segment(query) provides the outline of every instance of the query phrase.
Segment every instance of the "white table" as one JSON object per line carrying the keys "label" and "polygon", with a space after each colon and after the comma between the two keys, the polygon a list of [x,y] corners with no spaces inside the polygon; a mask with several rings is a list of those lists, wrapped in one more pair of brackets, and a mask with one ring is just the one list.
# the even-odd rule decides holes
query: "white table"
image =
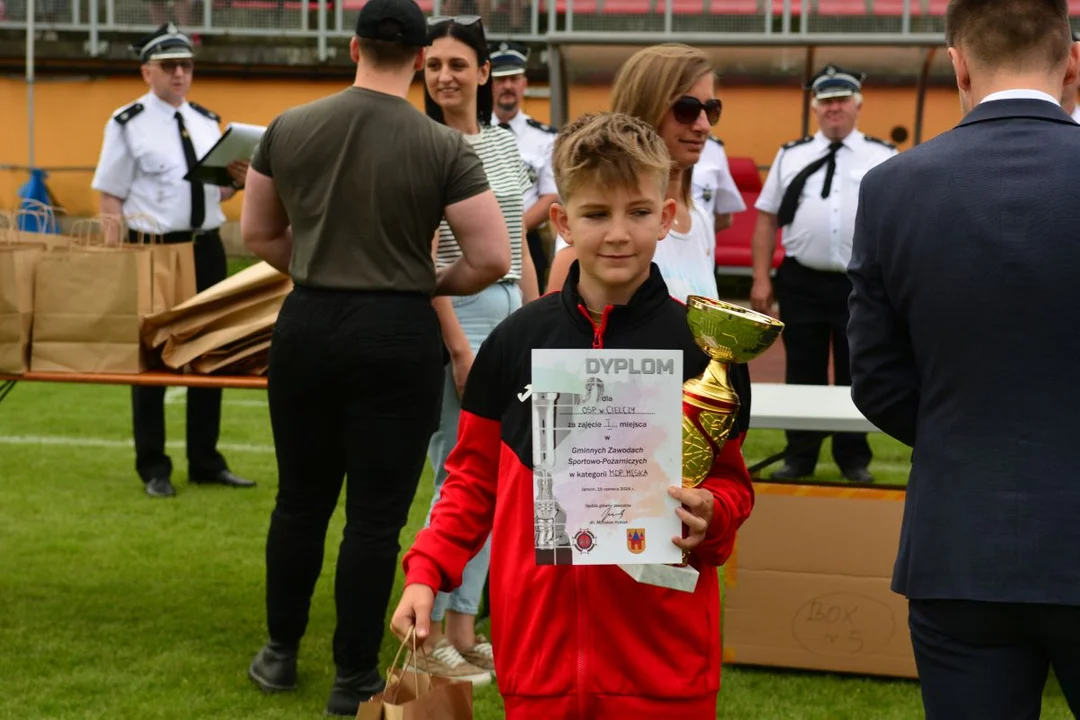
{"label": "white table", "polygon": [[881,432],[857,408],[851,399],[849,386],[790,385],[779,383],[751,383],[751,411],[750,424],[751,428],[798,430],[813,430],[825,432]]}
{"label": "white table", "polygon": [[[751,383],[751,408],[750,427],[764,429],[803,430],[819,431],[828,434],[835,432],[881,432],[878,428],[868,421],[857,408],[851,399],[849,386],[790,385],[779,383]],[[782,460],[786,454],[782,451],[752,465],[748,469],[752,475]]]}

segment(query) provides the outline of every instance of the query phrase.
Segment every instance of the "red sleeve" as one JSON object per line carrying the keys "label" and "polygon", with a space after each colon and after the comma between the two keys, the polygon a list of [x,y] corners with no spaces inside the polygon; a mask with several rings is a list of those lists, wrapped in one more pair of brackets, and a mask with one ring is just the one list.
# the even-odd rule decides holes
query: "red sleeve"
{"label": "red sleeve", "polygon": [[714,566],[725,564],[733,549],[737,530],[749,516],[754,504],[754,489],[740,449],[746,435],[741,435],[736,438],[729,438],[717,456],[707,477],[699,487],[709,490],[714,497],[714,512],[712,521],[703,540],[692,552],[703,563]]}
{"label": "red sleeve", "polygon": [[417,583],[426,585],[437,591],[451,591],[461,584],[463,570],[469,561],[483,546],[492,528],[495,506],[501,438],[501,422],[477,415],[467,410],[461,410],[457,443],[446,462],[447,477],[443,485],[440,498],[433,509],[429,526],[420,531],[415,542],[403,559],[406,585]]}

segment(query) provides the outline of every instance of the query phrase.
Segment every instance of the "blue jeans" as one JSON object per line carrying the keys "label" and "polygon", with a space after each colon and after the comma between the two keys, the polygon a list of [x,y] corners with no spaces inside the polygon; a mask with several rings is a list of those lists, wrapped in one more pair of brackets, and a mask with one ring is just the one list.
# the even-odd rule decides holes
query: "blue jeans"
{"label": "blue jeans", "polygon": [[[497,325],[522,305],[521,289],[517,284],[497,283],[474,295],[452,298],[455,314],[475,354],[482,343]],[[452,364],[445,369],[442,410],[439,427],[431,437],[428,450],[428,457],[434,471],[434,492],[432,508],[441,496],[441,488],[447,477],[445,461],[456,443],[461,406],[454,379]],[[441,622],[447,609],[463,614],[476,615],[488,572],[490,556],[490,534],[483,547],[466,566],[461,585],[451,593],[438,593],[432,611],[432,621]],[[426,524],[430,522],[430,508]]]}

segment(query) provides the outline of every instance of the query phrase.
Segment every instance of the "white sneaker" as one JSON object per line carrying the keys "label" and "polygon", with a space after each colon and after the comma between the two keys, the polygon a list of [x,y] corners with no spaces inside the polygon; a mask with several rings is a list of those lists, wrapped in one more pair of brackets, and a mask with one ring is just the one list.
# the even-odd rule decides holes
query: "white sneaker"
{"label": "white sneaker", "polygon": [[407,665],[417,672],[459,681],[466,681],[476,685],[485,685],[491,681],[491,672],[475,666],[466,661],[459,651],[444,637],[439,641],[431,652],[421,652],[408,658]]}
{"label": "white sneaker", "polygon": [[462,657],[469,663],[477,667],[490,672],[494,675],[495,669],[492,646],[485,636],[481,635],[476,635],[476,644],[471,648],[461,652]]}

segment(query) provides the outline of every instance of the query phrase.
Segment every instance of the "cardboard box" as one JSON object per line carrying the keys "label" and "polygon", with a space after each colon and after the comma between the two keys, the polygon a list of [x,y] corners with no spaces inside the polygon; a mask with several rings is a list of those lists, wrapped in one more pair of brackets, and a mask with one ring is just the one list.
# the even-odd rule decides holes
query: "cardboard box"
{"label": "cardboard box", "polygon": [[760,665],[913,678],[917,676],[908,628],[906,599],[889,589],[898,544],[905,492],[897,490],[769,483],[755,483],[756,503],[750,518],[739,531],[735,551],[725,571],[724,660],[733,664]]}

